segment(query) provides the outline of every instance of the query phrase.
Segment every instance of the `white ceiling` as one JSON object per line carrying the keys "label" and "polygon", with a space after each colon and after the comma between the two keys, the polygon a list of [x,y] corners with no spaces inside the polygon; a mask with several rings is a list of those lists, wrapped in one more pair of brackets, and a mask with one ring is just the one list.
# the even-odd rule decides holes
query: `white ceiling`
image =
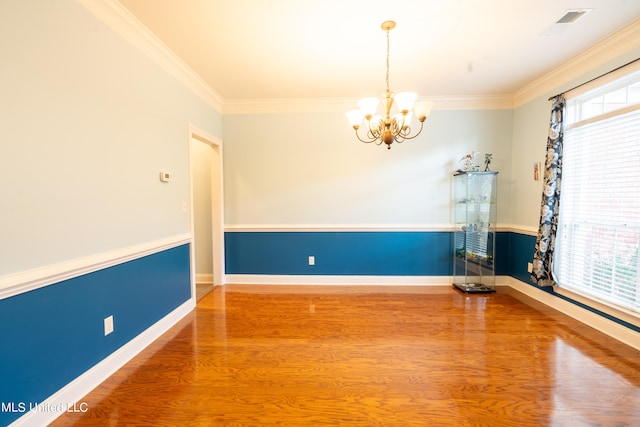
{"label": "white ceiling", "polygon": [[[412,90],[423,97],[497,95],[511,94],[640,18],[640,0],[311,0],[120,0],[120,2],[227,101],[233,100],[347,98],[378,95],[385,90],[386,34],[379,26],[384,20],[394,19],[398,26],[391,32],[390,85],[393,92]],[[594,8],[573,24],[553,24],[570,9]]]}

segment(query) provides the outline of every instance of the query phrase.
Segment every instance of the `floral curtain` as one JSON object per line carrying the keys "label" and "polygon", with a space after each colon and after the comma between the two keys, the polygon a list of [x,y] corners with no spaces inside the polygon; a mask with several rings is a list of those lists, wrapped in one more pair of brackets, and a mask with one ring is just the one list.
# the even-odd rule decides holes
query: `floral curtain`
{"label": "floral curtain", "polygon": [[555,282],[552,276],[552,264],[558,221],[558,211],[560,198],[561,182],[563,135],[563,121],[565,110],[565,99],[563,94],[554,98],[551,112],[550,127],[547,142],[547,151],[544,172],[544,181],[541,208],[541,215],[537,239],[535,247],[531,280],[540,286],[553,286]]}

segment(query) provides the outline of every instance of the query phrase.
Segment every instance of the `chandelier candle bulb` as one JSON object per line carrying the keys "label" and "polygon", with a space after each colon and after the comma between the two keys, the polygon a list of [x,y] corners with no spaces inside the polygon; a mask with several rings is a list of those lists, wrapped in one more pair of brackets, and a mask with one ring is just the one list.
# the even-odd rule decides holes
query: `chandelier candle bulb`
{"label": "chandelier candle bulb", "polygon": [[433,102],[429,101],[419,101],[421,102],[416,102],[414,108],[415,115],[417,116],[420,121],[424,121],[428,115],[429,115],[434,104]]}
{"label": "chandelier candle bulb", "polygon": [[[412,92],[403,92],[395,94],[389,90],[389,54],[390,38],[389,33],[397,24],[393,21],[386,21],[380,26],[386,32],[387,42],[386,71],[386,90],[383,94],[382,101],[384,108],[384,117],[375,115],[380,101],[376,98],[370,97],[361,99],[357,104],[359,109],[347,112],[348,121],[355,131],[357,139],[365,143],[385,144],[389,150],[394,142],[401,143],[406,140],[416,138],[421,132],[425,121],[431,110],[433,103],[428,101],[416,102],[417,94]],[[412,135],[411,122],[414,112],[420,124],[418,131]],[[364,119],[366,123],[366,136],[362,136],[358,132]],[[394,105],[399,113],[392,116],[390,111]]]}
{"label": "chandelier candle bulb", "polygon": [[363,114],[365,118],[373,116],[376,112],[379,101],[377,98],[369,97],[361,99],[358,103],[358,106]]}
{"label": "chandelier candle bulb", "polygon": [[359,128],[362,121],[364,117],[361,111],[359,110],[352,110],[348,112],[346,112],[348,120],[352,127],[353,127],[357,130]]}

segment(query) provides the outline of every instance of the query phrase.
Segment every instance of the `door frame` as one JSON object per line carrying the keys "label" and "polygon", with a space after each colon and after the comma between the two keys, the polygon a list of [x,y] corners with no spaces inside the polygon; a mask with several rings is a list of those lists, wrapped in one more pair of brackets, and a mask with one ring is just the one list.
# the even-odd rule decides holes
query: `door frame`
{"label": "door frame", "polygon": [[189,186],[190,220],[190,230],[192,243],[190,251],[191,265],[192,298],[195,298],[196,273],[195,268],[195,238],[194,191],[193,162],[192,157],[192,145],[195,141],[207,144],[214,150],[211,173],[211,193],[212,233],[211,237],[212,245],[213,285],[216,286],[224,284],[225,271],[224,221],[223,151],[222,140],[189,123],[188,129]]}

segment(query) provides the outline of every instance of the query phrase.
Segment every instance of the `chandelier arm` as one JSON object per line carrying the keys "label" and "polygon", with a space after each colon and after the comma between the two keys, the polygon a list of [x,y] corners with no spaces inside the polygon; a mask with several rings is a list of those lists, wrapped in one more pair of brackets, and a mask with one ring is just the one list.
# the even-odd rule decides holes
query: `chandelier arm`
{"label": "chandelier arm", "polygon": [[421,132],[423,130],[424,122],[420,122],[420,128],[415,135],[411,136],[407,136],[410,134],[411,130],[409,127],[407,127],[407,134],[402,136],[403,141],[406,140],[408,140],[416,138]]}
{"label": "chandelier arm", "polygon": [[392,132],[394,136],[397,135],[401,135],[404,126],[404,122],[400,123],[399,123],[395,120],[393,120],[392,123]]}
{"label": "chandelier arm", "polygon": [[378,123],[378,127],[374,129],[371,125],[371,121],[367,119],[367,135],[368,141],[364,140],[357,134],[359,140],[365,142],[374,142],[378,145],[382,144],[382,135],[380,129],[382,126],[382,120]]}
{"label": "chandelier arm", "polygon": [[371,121],[368,121],[368,126],[367,124],[368,130],[368,136],[369,134],[371,138],[377,139],[381,137],[381,133],[380,130],[383,126],[384,125],[383,120],[378,121],[378,125],[375,129],[371,127]]}
{"label": "chandelier arm", "polygon": [[355,130],[355,133],[358,140],[364,143],[374,143],[375,141],[376,145],[379,145],[381,143],[377,142],[377,138],[373,137],[372,136],[370,140],[362,139],[358,131],[359,130]]}
{"label": "chandelier arm", "polygon": [[411,139],[406,136],[410,134],[410,128],[406,126],[405,131],[402,131],[402,130],[395,136],[394,140],[398,143],[402,143],[407,139]]}

